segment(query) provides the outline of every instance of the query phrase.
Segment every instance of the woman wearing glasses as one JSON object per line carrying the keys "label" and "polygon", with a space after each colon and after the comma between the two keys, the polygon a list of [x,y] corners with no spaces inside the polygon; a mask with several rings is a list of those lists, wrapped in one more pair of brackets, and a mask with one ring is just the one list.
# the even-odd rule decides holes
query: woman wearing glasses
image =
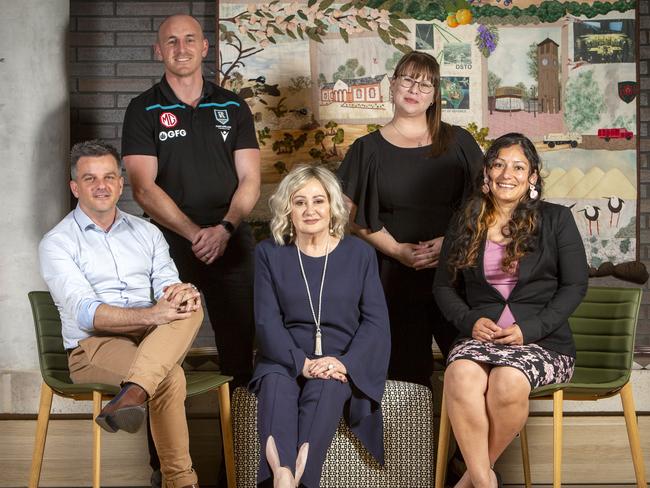
{"label": "woman wearing glasses", "polygon": [[388,378],[424,384],[429,388],[433,365],[431,346],[432,333],[445,356],[455,335],[455,329],[443,319],[432,295],[432,287],[442,241],[451,216],[471,190],[474,173],[481,167],[482,153],[472,136],[466,130],[441,122],[440,68],[435,58],[425,53],[414,51],[403,56],[397,65],[391,83],[391,92],[394,104],[394,115],[391,121],[379,130],[358,139],[351,147],[338,171],[351,211],[351,231],[368,242],[378,250],[380,274],[389,309],[392,342]]}

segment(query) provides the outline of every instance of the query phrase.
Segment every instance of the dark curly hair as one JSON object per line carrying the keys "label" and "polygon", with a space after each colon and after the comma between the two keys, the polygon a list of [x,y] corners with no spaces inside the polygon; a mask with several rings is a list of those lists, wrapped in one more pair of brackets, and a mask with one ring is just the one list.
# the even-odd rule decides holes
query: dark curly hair
{"label": "dark curly hair", "polygon": [[513,273],[517,262],[525,255],[535,250],[539,228],[540,209],[543,183],[540,175],[541,161],[534,145],[528,138],[519,133],[508,133],[495,140],[484,156],[483,169],[478,178],[475,192],[456,215],[452,228],[454,240],[451,245],[447,264],[453,280],[455,281],[459,270],[477,266],[481,246],[486,238],[489,227],[495,223],[497,218],[497,208],[492,192],[484,193],[481,189],[484,184],[484,179],[502,149],[517,145],[522,149],[530,166],[529,177],[537,172],[538,177],[535,185],[538,195],[536,199],[531,199],[527,191],[513,211],[510,219],[501,230],[503,235],[512,238],[507,245],[501,267],[503,271]]}

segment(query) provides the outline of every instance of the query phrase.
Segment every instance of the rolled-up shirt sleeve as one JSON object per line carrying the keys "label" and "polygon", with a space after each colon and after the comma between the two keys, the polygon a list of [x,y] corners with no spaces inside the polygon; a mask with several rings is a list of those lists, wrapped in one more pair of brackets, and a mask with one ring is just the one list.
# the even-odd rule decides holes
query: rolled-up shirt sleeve
{"label": "rolled-up shirt sleeve", "polygon": [[94,329],[94,316],[97,309],[102,302],[96,299],[87,298],[82,300],[79,309],[77,320],[81,329],[89,332]]}
{"label": "rolled-up shirt sleeve", "polygon": [[39,246],[39,259],[41,275],[45,281],[55,302],[59,306],[61,315],[66,315],[75,320],[81,330],[88,332],[94,330],[93,324],[95,311],[102,302],[98,297],[91,285],[84,276],[74,258],[73,250],[66,239],[59,238],[56,234],[52,235],[47,234],[42,240]]}

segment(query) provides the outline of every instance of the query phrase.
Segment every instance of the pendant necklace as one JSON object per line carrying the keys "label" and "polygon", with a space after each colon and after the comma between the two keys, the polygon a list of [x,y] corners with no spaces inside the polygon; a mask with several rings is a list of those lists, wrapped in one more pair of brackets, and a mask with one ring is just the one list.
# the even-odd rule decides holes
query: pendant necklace
{"label": "pendant necklace", "polygon": [[391,124],[400,135],[404,138],[408,140],[415,141],[417,141],[418,147],[422,147],[423,145],[422,141],[424,136],[425,138],[428,131],[428,128],[424,131],[420,137],[416,138],[406,136],[405,134],[401,132],[394,121],[392,121]]}
{"label": "pendant necklace", "polygon": [[322,296],[324,283],[327,267],[329,251],[329,237],[328,235],[326,244],[324,265],[321,279],[318,303],[318,315],[316,315],[312,300],[309,286],[301,257],[301,252],[296,239],[295,243],[298,254],[299,262],[302,275],[306,288],[310,307],[312,315],[316,327],[314,355],[318,356],[322,356],[321,330],[320,326],[321,322],[322,300]]}

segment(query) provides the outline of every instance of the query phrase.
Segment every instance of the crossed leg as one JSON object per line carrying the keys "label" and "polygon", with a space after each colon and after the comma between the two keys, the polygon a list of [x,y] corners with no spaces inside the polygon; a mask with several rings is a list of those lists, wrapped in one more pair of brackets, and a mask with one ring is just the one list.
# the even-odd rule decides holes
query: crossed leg
{"label": "crossed leg", "polygon": [[132,381],[148,392],[152,433],[161,461],[161,468],[168,487],[183,487],[197,482],[197,476],[193,469],[189,451],[189,437],[185,412],[186,385],[183,370],[179,365],[197,334],[203,317],[202,311],[193,313],[191,318],[158,326],[138,342],[123,336],[94,336],[82,341],[69,357],[71,377],[75,383],[98,382],[117,385]]}

